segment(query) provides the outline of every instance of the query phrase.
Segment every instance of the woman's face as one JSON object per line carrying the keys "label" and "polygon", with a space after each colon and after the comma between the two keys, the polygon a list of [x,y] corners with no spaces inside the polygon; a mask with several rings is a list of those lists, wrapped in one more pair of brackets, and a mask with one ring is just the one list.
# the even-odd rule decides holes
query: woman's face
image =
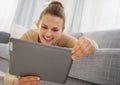
{"label": "woman's face", "polygon": [[48,14],[44,14],[46,15],[43,15],[41,19],[38,28],[39,26],[39,36],[41,43],[46,44],[52,44],[56,42],[61,36],[63,29],[63,19],[62,19],[59,17]]}

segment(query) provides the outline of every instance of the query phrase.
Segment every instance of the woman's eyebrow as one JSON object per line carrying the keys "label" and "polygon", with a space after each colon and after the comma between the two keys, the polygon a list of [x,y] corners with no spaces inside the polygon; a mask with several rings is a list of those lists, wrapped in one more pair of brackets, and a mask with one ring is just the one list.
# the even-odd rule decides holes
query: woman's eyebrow
{"label": "woman's eyebrow", "polygon": [[47,25],[43,23],[42,25],[47,26]]}
{"label": "woman's eyebrow", "polygon": [[52,27],[55,29],[60,29],[57,27]]}
{"label": "woman's eyebrow", "polygon": [[[47,25],[43,23],[42,25],[48,27]],[[58,27],[56,26],[52,28],[58,29]]]}

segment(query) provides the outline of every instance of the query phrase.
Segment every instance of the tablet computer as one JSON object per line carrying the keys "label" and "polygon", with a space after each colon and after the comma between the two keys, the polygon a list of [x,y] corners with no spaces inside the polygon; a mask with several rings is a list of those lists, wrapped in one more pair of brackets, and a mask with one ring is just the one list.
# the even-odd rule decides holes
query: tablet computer
{"label": "tablet computer", "polygon": [[69,48],[61,47],[50,45],[43,44],[35,42],[31,42],[29,41],[23,40],[12,38],[10,38],[9,46],[10,50],[9,49],[10,54],[9,71],[12,74],[18,76],[28,76],[32,75],[35,76],[39,76],[41,79],[42,80],[54,82],[59,83],[65,83],[66,80],[68,76],[72,62],[71,53],[71,49]]}

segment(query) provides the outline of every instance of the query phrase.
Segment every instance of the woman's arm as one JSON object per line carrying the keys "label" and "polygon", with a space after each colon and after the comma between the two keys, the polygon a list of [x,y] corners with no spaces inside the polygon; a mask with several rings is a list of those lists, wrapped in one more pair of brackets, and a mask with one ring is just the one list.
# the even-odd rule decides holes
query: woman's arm
{"label": "woman's arm", "polygon": [[13,81],[13,85],[38,85],[40,82],[40,78],[36,76],[26,76],[22,77],[19,77]]}
{"label": "woman's arm", "polygon": [[36,76],[29,76],[21,77],[17,77],[8,73],[7,72],[4,78],[4,84],[7,85],[38,85],[40,82],[40,78]]}
{"label": "woman's arm", "polygon": [[16,76],[12,75],[7,72],[4,77],[4,84],[7,85],[13,85],[13,81],[18,78]]}

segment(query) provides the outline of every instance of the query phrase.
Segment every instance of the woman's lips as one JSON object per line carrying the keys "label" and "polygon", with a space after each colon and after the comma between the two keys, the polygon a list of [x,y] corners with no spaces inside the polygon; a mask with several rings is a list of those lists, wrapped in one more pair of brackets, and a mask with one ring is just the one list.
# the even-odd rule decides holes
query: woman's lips
{"label": "woman's lips", "polygon": [[52,38],[44,37],[44,40],[48,43],[50,43],[53,39]]}

